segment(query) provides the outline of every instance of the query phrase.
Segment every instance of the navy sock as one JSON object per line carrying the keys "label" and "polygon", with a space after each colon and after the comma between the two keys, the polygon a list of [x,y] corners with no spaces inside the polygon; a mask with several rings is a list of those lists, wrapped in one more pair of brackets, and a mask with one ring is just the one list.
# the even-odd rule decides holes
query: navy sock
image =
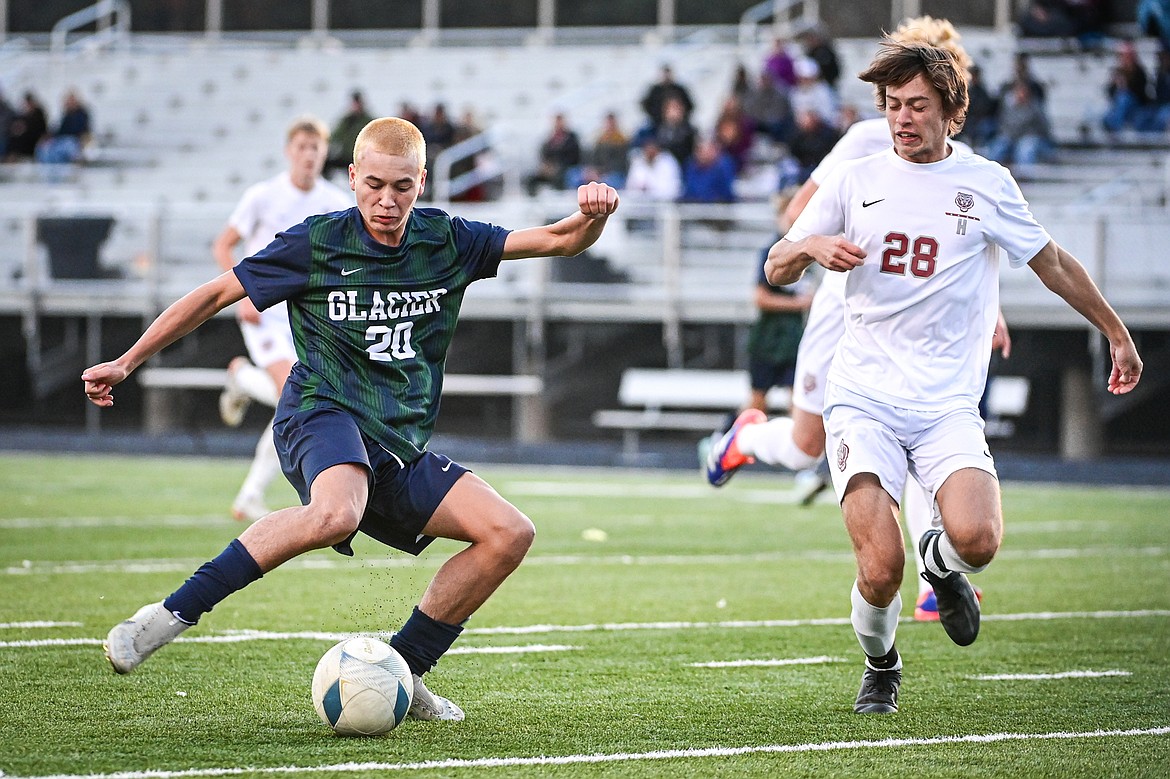
{"label": "navy sock", "polygon": [[391,637],[390,644],[407,662],[413,674],[421,676],[433,668],[462,632],[462,626],[441,622],[426,615],[416,605],[411,615],[401,629]]}
{"label": "navy sock", "polygon": [[240,541],[235,538],[219,556],[200,567],[184,584],[164,601],[164,607],[185,623],[196,624],[200,617],[232,593],[246,586],[263,575],[261,569]]}

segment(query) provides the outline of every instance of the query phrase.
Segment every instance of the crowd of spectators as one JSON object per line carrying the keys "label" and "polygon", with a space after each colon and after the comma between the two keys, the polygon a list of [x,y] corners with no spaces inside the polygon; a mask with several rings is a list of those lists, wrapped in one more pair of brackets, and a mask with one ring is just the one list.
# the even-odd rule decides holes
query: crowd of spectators
{"label": "crowd of spectators", "polygon": [[64,95],[60,115],[55,124],[50,124],[48,113],[35,93],[29,90],[23,94],[19,107],[13,104],[0,92],[0,160],[7,162],[36,161],[48,164],[74,163],[81,159],[92,137],[90,111],[75,91],[71,90]]}
{"label": "crowd of spectators", "polygon": [[768,191],[751,193],[764,198],[785,186],[800,184],[857,116],[856,110],[843,106],[835,86],[841,72],[839,58],[829,37],[821,28],[810,28],[793,40],[778,38],[759,66],[739,65],[714,121],[708,126],[695,123],[695,100],[688,85],[681,83],[670,65],[664,65],[639,102],[641,121],[629,134],[620,125],[617,111],[607,114],[601,127],[585,142],[564,112],[554,115],[552,128],[540,146],[537,167],[526,176],[527,191],[535,196],[542,187],[562,188],[601,178],[630,193],[647,200],[726,204],[740,199],[741,183],[751,178],[766,180]]}

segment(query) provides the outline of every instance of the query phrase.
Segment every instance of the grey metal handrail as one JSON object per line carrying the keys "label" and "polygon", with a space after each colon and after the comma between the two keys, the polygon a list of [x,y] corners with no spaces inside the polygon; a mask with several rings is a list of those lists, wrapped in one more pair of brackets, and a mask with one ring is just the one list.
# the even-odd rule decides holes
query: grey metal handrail
{"label": "grey metal handrail", "polygon": [[[50,51],[55,54],[63,54],[72,48],[77,49],[92,49],[101,48],[107,45],[123,45],[129,40],[131,11],[129,0],[100,0],[96,3],[66,16],[53,25],[50,35]],[[71,46],[68,41],[69,34],[86,26],[97,23],[97,30],[76,40]]]}

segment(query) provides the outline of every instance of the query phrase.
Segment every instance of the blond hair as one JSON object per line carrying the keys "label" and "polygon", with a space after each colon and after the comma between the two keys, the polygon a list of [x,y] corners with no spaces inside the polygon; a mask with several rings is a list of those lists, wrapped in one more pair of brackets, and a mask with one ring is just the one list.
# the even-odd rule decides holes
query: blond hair
{"label": "blond hair", "polygon": [[961,36],[950,21],[945,19],[937,19],[928,15],[905,19],[889,37],[903,43],[925,43],[948,51],[953,54],[964,72],[964,76],[969,80],[973,61],[960,42]]}
{"label": "blond hair", "polygon": [[330,135],[330,131],[327,125],[323,121],[316,117],[311,115],[302,115],[293,120],[286,132],[286,143],[292,140],[294,136],[300,133],[306,133],[311,135],[315,135],[328,142]]}
{"label": "blond hair", "polygon": [[422,133],[412,122],[396,117],[385,117],[372,120],[359,133],[354,144],[354,158],[355,164],[365,147],[369,147],[390,155],[417,159],[420,171],[425,167],[426,157],[426,145]]}

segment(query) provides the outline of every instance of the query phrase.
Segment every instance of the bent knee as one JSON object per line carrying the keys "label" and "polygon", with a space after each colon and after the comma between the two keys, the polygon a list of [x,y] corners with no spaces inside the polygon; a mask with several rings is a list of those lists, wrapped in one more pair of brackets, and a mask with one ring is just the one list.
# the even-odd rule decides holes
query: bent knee
{"label": "bent knee", "polygon": [[870,566],[859,568],[857,580],[858,589],[868,602],[876,606],[883,607],[891,602],[897,594],[902,584],[902,567],[886,567],[878,568]]}
{"label": "bent knee", "polygon": [[355,532],[360,524],[362,516],[360,512],[351,507],[316,507],[312,514],[313,520],[313,533],[316,540],[323,546],[330,546],[345,540]]}

